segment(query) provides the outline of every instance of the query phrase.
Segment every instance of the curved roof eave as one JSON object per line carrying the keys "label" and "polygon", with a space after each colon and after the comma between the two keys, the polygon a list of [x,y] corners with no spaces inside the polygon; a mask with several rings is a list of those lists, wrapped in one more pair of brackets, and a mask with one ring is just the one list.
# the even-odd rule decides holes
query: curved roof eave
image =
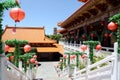
{"label": "curved roof eave", "polygon": [[86,6],[92,5],[89,3],[92,3],[92,0],[88,0],[85,4],[82,5],[84,6],[82,6],[70,16],[64,21],[62,22],[60,26],[63,27],[69,22],[73,20],[73,18],[77,17],[79,13],[86,9],[87,8],[89,8]]}

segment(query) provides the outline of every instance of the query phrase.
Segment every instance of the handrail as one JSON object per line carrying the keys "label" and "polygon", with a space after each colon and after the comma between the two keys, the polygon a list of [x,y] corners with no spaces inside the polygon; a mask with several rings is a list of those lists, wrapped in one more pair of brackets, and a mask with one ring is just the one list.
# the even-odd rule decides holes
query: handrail
{"label": "handrail", "polygon": [[[81,44],[71,43],[70,43],[63,41],[59,41],[59,44],[63,45],[64,48],[71,51],[71,50],[76,51],[80,51],[80,48]],[[114,48],[108,47],[102,47],[101,51],[109,52],[113,52],[114,50]]]}
{"label": "handrail", "polygon": [[[20,80],[30,80],[30,79],[25,73],[21,71],[15,66],[11,63],[12,62],[7,61],[7,75],[8,79],[13,80],[11,79],[15,80],[13,79]],[[16,78],[16,76],[17,76],[17,77]]]}
{"label": "handrail", "polygon": [[[86,65],[86,67],[80,70],[78,70],[73,73],[73,77],[70,77],[74,79],[72,80],[80,80],[78,79],[83,80],[94,80],[92,79],[100,80],[104,79],[104,77],[105,75],[107,79],[112,80],[117,80],[116,76],[117,72],[116,70],[118,70],[117,65],[118,67],[117,59],[118,61],[117,56],[117,49],[116,51],[117,47],[117,45],[115,42],[114,47],[115,48],[106,47],[102,47],[101,51],[99,52],[107,52],[108,56],[107,54],[107,57],[95,63],[90,65],[89,63],[89,59],[88,61],[88,65]],[[64,42],[60,42],[61,46],[62,44],[64,48],[67,52],[67,50],[71,52],[72,50],[72,52],[78,50],[76,51],[80,51],[80,45],[82,44],[77,44]],[[98,79],[98,77],[101,77],[101,79]],[[95,49],[93,50],[96,52],[97,52]],[[89,54],[88,52],[87,54]]]}

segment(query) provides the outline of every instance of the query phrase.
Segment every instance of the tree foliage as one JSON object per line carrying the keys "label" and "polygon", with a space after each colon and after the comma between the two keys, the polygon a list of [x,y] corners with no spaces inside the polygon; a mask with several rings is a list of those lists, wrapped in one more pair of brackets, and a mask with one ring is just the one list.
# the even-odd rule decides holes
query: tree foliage
{"label": "tree foliage", "polygon": [[61,34],[54,34],[52,35],[45,35],[49,38],[57,41],[61,40],[59,39],[63,37],[62,36]]}

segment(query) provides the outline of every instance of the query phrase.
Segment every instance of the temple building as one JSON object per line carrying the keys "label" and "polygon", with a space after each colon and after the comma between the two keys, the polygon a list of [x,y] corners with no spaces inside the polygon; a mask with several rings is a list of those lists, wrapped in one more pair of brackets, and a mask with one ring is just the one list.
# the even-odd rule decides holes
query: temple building
{"label": "temple building", "polygon": [[112,47],[114,42],[116,41],[116,38],[115,31],[113,32],[109,31],[107,27],[107,26],[109,22],[108,18],[109,19],[112,16],[116,14],[120,13],[120,0],[77,0],[83,2],[83,5],[77,10],[72,14],[65,20],[63,22],[59,22],[58,25],[58,26],[62,28],[62,29],[57,31],[62,34],[63,34],[63,38],[64,37],[66,42],[71,43],[76,43],[78,44],[84,42],[82,41],[91,40],[99,40],[102,44],[102,46],[108,47]]}
{"label": "temple building", "polygon": [[[52,40],[46,37],[45,34],[45,28],[43,27],[18,27],[6,26],[6,27],[2,35],[2,41],[5,42],[7,40],[15,40],[13,39],[20,40],[25,40],[29,42],[29,44],[31,47],[36,49],[36,52],[38,56],[38,61],[58,61],[63,54],[63,49],[61,45],[57,44],[58,43],[54,40]],[[14,47],[11,47],[9,51],[9,52],[13,52],[14,51]]]}

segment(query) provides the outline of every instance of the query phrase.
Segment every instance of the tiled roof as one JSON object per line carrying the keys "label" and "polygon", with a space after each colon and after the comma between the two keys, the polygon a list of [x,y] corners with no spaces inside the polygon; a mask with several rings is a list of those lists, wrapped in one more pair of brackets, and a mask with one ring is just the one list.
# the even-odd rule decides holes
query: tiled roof
{"label": "tiled roof", "polygon": [[[51,43],[57,47],[36,47],[38,52],[58,52],[62,54],[63,54],[63,49],[61,45],[57,44],[55,40],[52,40],[46,37],[45,35],[45,31],[44,27],[37,27],[39,28],[33,27],[16,27],[16,31],[13,32],[13,28],[15,27],[9,27],[7,25],[2,35],[2,41],[5,42],[7,40],[14,40],[12,39],[21,40],[25,40],[29,42],[30,43]],[[14,50],[14,48],[10,48],[9,52],[13,52]]]}
{"label": "tiled roof", "polygon": [[32,27],[16,27],[16,31],[14,33],[13,31],[14,27],[9,27],[7,26],[4,31],[4,32],[2,36],[2,41],[11,40],[15,39],[20,40],[25,40],[30,42],[31,43],[53,43],[57,41],[51,40],[45,37],[45,32],[44,27],[37,27],[39,28]]}

